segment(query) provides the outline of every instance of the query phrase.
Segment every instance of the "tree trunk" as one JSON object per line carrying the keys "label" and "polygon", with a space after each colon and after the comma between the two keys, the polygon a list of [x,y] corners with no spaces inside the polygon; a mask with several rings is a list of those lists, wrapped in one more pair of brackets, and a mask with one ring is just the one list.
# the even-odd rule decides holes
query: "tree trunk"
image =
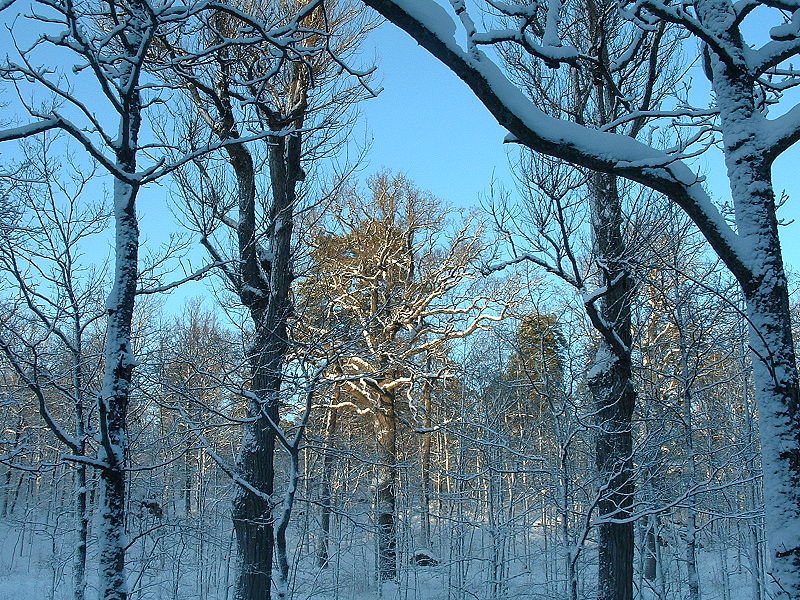
{"label": "tree trunk", "polygon": [[[86,573],[86,566],[88,542],[89,515],[87,481],[87,465],[78,463],[75,467],[73,485],[75,497],[76,541],[76,553],[73,564],[73,596],[75,600],[84,600],[87,586]],[[81,309],[74,294],[71,294],[73,312],[73,338],[72,365],[75,439],[78,445],[73,449],[78,456],[86,456],[86,433],[84,409],[85,361],[83,350],[83,325],[80,317]],[[67,278],[66,283],[72,292],[71,272]]]}
{"label": "tree trunk", "polygon": [[[721,552],[719,553],[720,559],[720,572],[722,592],[722,596],[721,600],[731,600],[731,569],[729,568],[728,557],[730,534],[728,528],[728,524],[724,524],[725,536],[722,546]],[[760,595],[754,595],[752,600],[762,600]]]}
{"label": "tree trunk", "polygon": [[756,399],[758,403],[764,483],[765,518],[775,596],[794,600],[800,597],[800,392],[790,317],[787,283],[779,240],[774,191],[771,178],[770,150],[760,142],[765,120],[754,99],[755,82],[749,73],[747,52],[737,28],[728,26],[736,18],[729,0],[701,0],[695,6],[701,23],[724,44],[731,58],[724,62],[712,51],[710,63],[712,83],[720,116],[726,163],[742,254],[748,258],[748,272],[736,274],[746,300]]}
{"label": "tree trunk", "polygon": [[192,512],[192,489],[193,483],[192,462],[193,458],[191,445],[187,445],[186,451],[183,460],[183,465],[184,487],[183,491],[184,499],[184,513],[187,518],[191,516]]}
{"label": "tree trunk", "polygon": [[[425,548],[431,547],[431,516],[430,512],[431,478],[430,474],[431,470],[432,422],[432,387],[430,381],[425,380],[423,391],[423,401],[425,413],[424,420],[424,431],[422,435],[420,464],[421,468],[421,517],[422,543]],[[426,369],[430,372],[430,360]]]}
{"label": "tree trunk", "polygon": [[[20,484],[16,486],[13,496],[11,491],[12,485],[12,477],[13,469],[9,464],[6,469],[5,477],[2,514],[4,518],[13,514],[13,510],[16,503],[16,496],[19,490]],[[14,440],[12,448],[12,452],[17,450],[23,437],[20,432],[24,429],[24,422],[21,416],[19,416],[14,431]],[[20,475],[20,482],[22,478]]]}
{"label": "tree trunk", "polygon": [[274,482],[274,466],[275,434],[268,419],[278,420],[278,398],[281,382],[282,351],[273,344],[283,341],[272,336],[279,332],[272,330],[268,321],[270,287],[258,257],[256,232],[255,199],[255,172],[251,155],[243,145],[229,145],[227,149],[237,178],[239,201],[239,214],[238,234],[241,282],[239,293],[241,301],[250,311],[255,328],[255,335],[250,347],[251,389],[253,396],[248,402],[248,419],[238,460],[241,476],[254,489],[238,486],[234,500],[232,516],[239,557],[235,596],[237,600],[267,600],[271,597],[273,552],[274,548],[272,507],[270,503]]}
{"label": "tree trunk", "polygon": [[750,546],[751,550],[748,554],[750,558],[750,574],[752,590],[752,600],[763,600],[763,585],[761,551],[759,540],[760,529],[752,523],[748,528]]}
{"label": "tree trunk", "polygon": [[84,600],[86,589],[86,566],[88,535],[89,518],[87,500],[88,494],[87,489],[86,466],[80,464],[76,466],[74,483],[75,491],[75,505],[77,526],[76,531],[76,553],[73,564],[73,596],[75,600]]}
{"label": "tree trunk", "polygon": [[[321,532],[317,548],[317,565],[323,568],[327,568],[329,564],[329,550],[330,526],[332,511],[332,482],[334,462],[334,456],[332,451],[337,421],[337,410],[336,406],[330,406],[325,433],[325,450],[323,458],[323,468],[320,493],[321,517]],[[339,391],[335,390],[333,404],[338,403]]]}
{"label": "tree trunk", "polygon": [[376,484],[376,505],[378,548],[378,582],[395,580],[397,576],[396,535],[395,515],[396,511],[396,497],[395,499],[397,454],[396,443],[396,422],[394,403],[395,399],[393,393],[385,393],[380,396],[379,405],[375,412],[375,424],[377,439],[378,460]]}
{"label": "tree trunk", "polygon": [[679,336],[679,342],[683,412],[684,437],[687,460],[687,477],[685,483],[687,494],[687,508],[686,551],[685,555],[689,593],[688,600],[700,600],[699,578],[697,568],[696,548],[697,544],[697,529],[696,524],[697,514],[695,498],[691,491],[696,482],[697,476],[696,458],[694,452],[694,436],[692,406],[691,382],[693,378],[689,368],[689,349],[687,345],[687,334],[682,303],[684,295],[680,293],[679,283],[676,282],[676,291],[677,301],[675,306]]}
{"label": "tree trunk", "polygon": [[565,597],[571,600],[578,600],[578,584],[576,564],[579,552],[572,530],[571,507],[575,505],[571,486],[573,475],[569,458],[569,445],[562,445],[560,455],[560,469],[562,478],[560,503],[561,521],[564,549],[564,557],[566,572],[566,592]]}
{"label": "tree trunk", "polygon": [[650,515],[647,520],[644,538],[644,550],[645,557],[643,569],[643,577],[652,583],[656,580],[657,570],[657,538],[658,528],[656,515]]}
{"label": "tree trunk", "polygon": [[[103,383],[98,399],[98,418],[100,433],[100,445],[98,449],[98,459],[105,464],[100,470],[101,503],[100,510],[100,575],[101,597],[105,600],[127,600],[128,594],[125,565],[126,540],[125,529],[126,483],[125,462],[127,455],[127,416],[132,374],[135,363],[131,341],[131,330],[138,275],[138,256],[139,232],[134,202],[139,189],[116,178],[114,183],[115,227],[116,242],[114,283],[106,305],[108,317],[105,344],[105,359]],[[135,160],[132,150],[119,150],[118,164],[124,172],[135,173]],[[135,147],[135,130],[124,139],[132,143],[128,148]]]}
{"label": "tree trunk", "polygon": [[[747,432],[747,445],[755,452],[746,459],[746,467],[743,475],[751,480],[743,503],[745,510],[756,512],[764,504],[761,497],[762,483],[758,476],[760,472],[756,455],[758,435],[754,420],[757,416],[751,401],[750,391],[749,366],[748,362],[744,357],[747,349],[744,345],[746,337],[742,335],[742,354],[741,369],[745,376],[742,381],[742,391],[744,425]],[[759,533],[764,531],[764,525],[762,519],[754,519],[744,525],[747,533],[742,533],[742,522],[736,522],[738,542],[737,547],[737,573],[742,573],[742,549],[750,545],[752,552],[748,552],[750,559],[750,567],[749,571],[752,589],[752,600],[763,600],[764,592],[764,574],[763,563],[759,558],[760,552]]]}
{"label": "tree trunk", "polygon": [[602,493],[599,504],[598,547],[598,600],[631,600],[633,593],[633,525],[630,519],[634,490],[631,455],[632,451],[631,418],[634,395],[630,380],[630,366],[615,360],[610,367],[590,380],[589,384],[595,403],[597,414],[596,464],[600,477],[600,484],[608,487]]}
{"label": "tree trunk", "polygon": [[[274,433],[262,413],[262,409],[277,418],[277,403],[265,399],[263,403],[254,401],[249,403],[248,415],[255,420],[248,424],[238,461],[242,477],[260,493],[257,494],[239,485],[233,504],[233,522],[239,555],[235,599],[240,600],[268,600],[271,596],[273,547],[273,520],[269,498],[273,492],[274,474],[273,460],[275,443]],[[269,398],[267,384],[256,377],[252,383],[258,387],[259,398]]]}
{"label": "tree trunk", "polygon": [[766,275],[756,290],[746,294],[751,325],[750,344],[754,355],[753,369],[759,413],[759,426],[761,434],[762,467],[764,474],[764,496],[766,529],[771,558],[771,574],[779,591],[778,598],[800,599],[800,401],[786,285],[775,230],[773,251],[777,252],[778,268],[773,267],[772,277]]}
{"label": "tree trunk", "polygon": [[101,487],[100,500],[100,549],[101,597],[105,600],[127,600],[128,594],[125,566],[125,549],[126,545],[125,526],[125,501],[126,491],[124,471],[120,468],[103,468],[100,473],[100,483]]}
{"label": "tree trunk", "polygon": [[248,402],[248,416],[251,420],[247,425],[239,457],[240,474],[258,493],[242,486],[238,487],[233,509],[233,519],[240,559],[236,591],[236,600],[269,600],[271,595],[274,536],[272,509],[269,498],[274,490],[275,427],[279,424],[279,398],[283,377],[282,369],[288,348],[287,322],[291,309],[289,291],[293,276],[291,268],[291,246],[296,182],[300,180],[300,133],[289,136],[270,136],[268,140],[272,198],[265,240],[269,245],[265,252],[259,252],[260,242],[256,235],[255,174],[252,157],[243,145],[231,144],[226,147],[237,178],[239,190],[239,221],[237,231],[239,246],[241,284],[238,291],[242,303],[249,309],[255,328],[255,335],[250,348],[253,398]]}
{"label": "tree trunk", "polygon": [[290,451],[290,463],[287,486],[283,495],[282,509],[276,524],[275,538],[276,544],[276,560],[278,567],[278,577],[276,583],[278,600],[286,600],[289,596],[289,575],[290,569],[286,534],[291,518],[292,510],[300,476],[299,455],[299,448],[293,447]]}
{"label": "tree trunk", "polygon": [[[595,460],[603,489],[598,506],[598,600],[633,600],[634,523],[630,520],[634,489],[631,423],[635,401],[635,394],[632,383],[631,350],[631,303],[633,284],[624,266],[625,245],[622,236],[622,210],[616,178],[603,174],[594,174],[592,178],[590,189],[592,203],[596,258],[603,271],[603,284],[608,290],[600,300],[599,317],[591,319],[602,337],[588,380],[588,386],[593,398],[596,414]],[[587,306],[592,317],[593,306]]]}

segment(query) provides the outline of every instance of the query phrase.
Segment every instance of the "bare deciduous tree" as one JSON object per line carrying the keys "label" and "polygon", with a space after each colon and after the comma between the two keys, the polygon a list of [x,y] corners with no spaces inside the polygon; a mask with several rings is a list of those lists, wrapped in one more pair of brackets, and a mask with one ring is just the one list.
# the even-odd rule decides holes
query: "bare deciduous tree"
{"label": "bare deciduous tree", "polygon": [[22,146],[25,167],[19,172],[20,182],[6,198],[8,205],[0,227],[0,269],[9,284],[6,301],[14,306],[0,328],[0,349],[34,399],[41,419],[63,446],[62,454],[74,465],[74,508],[76,548],[73,564],[73,595],[76,600],[84,600],[87,586],[87,551],[89,527],[87,468],[93,466],[89,456],[94,449],[91,442],[93,432],[89,422],[90,400],[96,396],[96,374],[100,361],[87,341],[103,322],[104,314],[100,292],[105,285],[103,264],[90,265],[85,259],[86,246],[105,229],[109,217],[101,206],[92,206],[84,197],[94,171],[84,173],[73,167],[68,173],[63,157],[70,157],[58,135],[49,134],[41,139],[29,141]]}
{"label": "bare deciduous tree", "polygon": [[[658,0],[642,0],[625,4],[623,15],[641,29],[619,56],[622,61],[638,52],[643,37],[667,21],[702,43],[705,68],[715,94],[710,108],[679,105],[675,110],[647,112],[630,105],[618,121],[594,127],[551,117],[535,106],[482,48],[510,43],[536,60],[553,67],[593,70],[602,44],[586,55],[565,38],[571,24],[564,17],[564,4],[479,3],[488,15],[500,15],[500,22],[489,18],[480,30],[471,5],[452,0],[450,13],[434,1],[364,0],[370,6],[402,28],[459,76],[510,133],[508,140],[605,174],[629,178],[664,194],[686,211],[740,284],[746,300],[761,428],[768,538],[776,593],[792,599],[800,594],[800,392],[790,320],[787,285],[779,239],[771,170],[774,160],[800,138],[800,111],[790,102],[775,118],[768,118],[766,109],[782,99],[780,92],[799,83],[792,69],[784,67],[800,50],[797,19],[785,20],[782,9],[796,10],[793,4],[762,2],[735,4],[729,0],[697,0],[677,6]],[[723,143],[733,205],[735,228],[725,221],[706,190],[702,178],[684,160],[703,148],[711,122]],[[618,124],[656,117],[685,119],[696,128],[690,137],[669,150],[617,134]],[[756,44],[745,41],[744,24],[755,12],[772,19],[768,42]],[[615,101],[626,104],[624,95],[614,93]],[[455,34],[464,34],[463,45]]]}
{"label": "bare deciduous tree", "polygon": [[[238,45],[235,49],[220,47],[220,40],[242,38],[237,29],[242,23],[237,13],[212,16],[199,39],[166,42],[181,87],[187,92],[196,118],[190,119],[185,131],[192,147],[205,145],[208,135],[223,143],[233,182],[229,193],[222,177],[207,160],[196,159],[193,170],[177,172],[191,224],[202,235],[201,242],[224,274],[228,284],[248,312],[254,327],[249,352],[252,392],[237,471],[250,486],[239,486],[232,510],[240,561],[236,597],[241,600],[270,597],[275,536],[285,537],[285,529],[274,529],[271,499],[274,491],[274,458],[277,438],[281,442],[279,400],[290,346],[287,325],[293,310],[290,293],[294,277],[294,232],[297,213],[303,209],[304,195],[319,182],[303,183],[317,169],[317,162],[341,142],[340,132],[346,127],[351,107],[363,94],[358,72],[355,81],[343,73],[344,60],[371,25],[347,2],[326,7],[319,0],[257,5],[242,4],[234,10],[293,32],[294,40],[290,47],[276,47],[274,40],[264,39]],[[268,177],[264,176],[248,140],[263,139]],[[235,234],[235,248],[229,261],[224,258],[226,233]],[[288,570],[284,557],[279,562],[284,583]],[[269,192],[258,189],[265,178],[268,182]],[[179,41],[200,45],[179,48]],[[183,56],[202,56],[195,62]]]}
{"label": "bare deciduous tree", "polygon": [[345,398],[329,408],[336,411],[348,406],[372,417],[377,451],[376,510],[378,545],[378,579],[382,582],[397,578],[396,473],[398,460],[397,429],[402,416],[406,421],[429,381],[448,377],[448,349],[453,340],[461,339],[480,329],[485,322],[503,318],[497,299],[475,287],[485,246],[479,233],[472,231],[469,222],[452,232],[447,232],[446,212],[435,199],[418,191],[406,178],[383,173],[371,179],[369,200],[357,190],[348,190],[317,232],[311,257],[315,266],[301,288],[311,316],[306,326],[312,339],[325,339],[324,330],[348,331],[359,343],[342,351],[327,375],[339,384]]}

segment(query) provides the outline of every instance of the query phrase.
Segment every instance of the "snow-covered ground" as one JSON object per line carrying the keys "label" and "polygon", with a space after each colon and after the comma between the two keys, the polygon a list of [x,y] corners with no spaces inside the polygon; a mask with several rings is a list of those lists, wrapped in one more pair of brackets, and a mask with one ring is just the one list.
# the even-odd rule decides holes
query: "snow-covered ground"
{"label": "snow-covered ground", "polygon": [[[494,577],[491,537],[484,528],[475,528],[459,545],[455,531],[438,537],[464,549],[460,554],[440,548],[433,550],[442,562],[436,566],[412,565],[405,551],[398,582],[385,583],[379,591],[374,579],[374,542],[361,518],[341,519],[331,546],[330,568],[322,569],[315,565],[314,540],[311,535],[295,537],[295,570],[293,598],[300,600],[510,600],[563,598],[563,585],[558,582],[564,567],[556,551],[542,539],[529,538],[524,555],[506,555],[501,573]],[[233,573],[233,546],[228,523],[196,523],[164,520],[146,535],[132,542],[129,552],[129,577],[133,600],[226,600],[232,597]],[[51,522],[28,515],[24,522],[18,518],[0,523],[0,600],[68,600],[72,595],[71,564],[75,544],[66,518]],[[723,561],[722,547],[706,547],[699,552],[702,600],[752,600],[753,595],[747,557],[734,548],[727,548],[727,561]],[[667,545],[661,548],[667,570],[664,577],[664,600],[683,600],[687,592],[681,559],[682,549]],[[593,597],[591,552],[581,567],[580,599]],[[636,573],[637,597],[646,600],[658,598],[654,590]],[[89,598],[96,597],[95,556],[90,547],[89,569]],[[414,541],[405,536],[400,547],[411,548]],[[727,581],[723,574],[727,562]]]}

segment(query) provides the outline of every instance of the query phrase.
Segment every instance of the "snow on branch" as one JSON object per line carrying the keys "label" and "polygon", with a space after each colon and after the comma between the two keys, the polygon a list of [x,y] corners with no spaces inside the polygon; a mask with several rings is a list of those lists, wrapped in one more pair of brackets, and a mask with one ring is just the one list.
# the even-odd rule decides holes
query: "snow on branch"
{"label": "snow on branch", "polygon": [[467,52],[457,43],[455,22],[436,2],[429,0],[364,0],[367,4],[404,30],[462,79],[500,123],[510,132],[507,141],[522,144],[532,149],[591,169],[624,177],[643,184],[670,197],[689,214],[732,271],[741,279],[750,276],[738,237],[725,220],[703,187],[702,178],[683,162],[665,152],[626,136],[592,129],[548,115],[531,102],[518,87],[507,78],[496,64],[476,46]]}

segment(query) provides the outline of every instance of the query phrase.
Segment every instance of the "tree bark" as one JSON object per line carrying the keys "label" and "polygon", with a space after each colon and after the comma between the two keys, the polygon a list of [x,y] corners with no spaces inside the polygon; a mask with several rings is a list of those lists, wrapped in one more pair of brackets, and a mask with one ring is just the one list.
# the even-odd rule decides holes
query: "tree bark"
{"label": "tree bark", "polygon": [[395,399],[393,393],[382,393],[375,414],[375,424],[377,440],[378,459],[376,485],[376,506],[378,545],[378,582],[395,580],[397,576],[396,533],[395,515],[396,511],[396,467],[397,461]]}
{"label": "tree bark", "polygon": [[686,548],[685,557],[687,568],[687,576],[689,593],[688,600],[700,600],[700,593],[696,551],[697,543],[697,511],[695,498],[691,491],[697,480],[696,458],[694,452],[694,432],[693,423],[691,382],[693,378],[689,366],[689,352],[683,306],[681,304],[683,295],[679,291],[679,283],[675,282],[678,299],[675,307],[679,337],[680,366],[681,372],[680,378],[682,391],[684,436],[687,466],[687,477],[685,483],[687,494],[687,503]]}
{"label": "tree bark", "polygon": [[773,272],[746,294],[750,323],[750,344],[754,355],[753,369],[759,410],[766,528],[772,566],[771,573],[780,598],[800,599],[800,398],[785,279],[775,229],[773,251],[777,253],[777,264],[764,270]]}
{"label": "tree bark", "polygon": [[[633,600],[634,525],[630,518],[634,491],[631,423],[636,396],[632,383],[631,346],[631,301],[633,293],[633,283],[624,265],[625,247],[622,235],[622,210],[616,178],[605,174],[594,174],[590,186],[596,254],[596,259],[603,272],[603,285],[608,289],[601,299],[598,314],[591,319],[602,336],[587,384],[594,400],[596,420],[595,460],[602,488],[599,504],[598,545],[598,600]],[[595,307],[587,306],[592,317]]]}
{"label": "tree bark", "polygon": [[[429,380],[423,383],[423,401],[425,413],[421,446],[421,516],[422,542],[424,547],[428,548],[431,543],[431,518],[430,507],[431,485],[431,471],[432,423],[432,386]],[[430,360],[426,369],[430,370]]]}
{"label": "tree bark", "polygon": [[77,465],[75,472],[75,505],[77,525],[76,532],[76,553],[73,564],[73,596],[75,600],[84,600],[87,586],[86,573],[86,565],[88,541],[88,533],[89,519],[87,498],[88,494],[87,490],[86,465]]}
{"label": "tree bark", "polygon": [[646,529],[644,535],[644,549],[645,557],[643,568],[643,575],[650,583],[655,582],[657,573],[657,539],[658,527],[656,515],[652,515],[647,518]]}
{"label": "tree bark", "polygon": [[[132,374],[135,363],[131,341],[131,329],[138,277],[139,230],[135,207],[138,188],[117,178],[114,183],[115,267],[113,285],[106,304],[107,322],[103,384],[97,402],[100,437],[98,457],[104,465],[100,470],[100,572],[101,597],[105,600],[127,600],[128,596],[125,565],[126,542],[125,527],[126,488],[125,461],[127,457],[127,412],[130,396]],[[138,99],[123,118],[121,145],[117,152],[117,165],[122,172],[136,173],[135,149],[137,144],[140,114]]]}
{"label": "tree bark", "polygon": [[[239,557],[235,596],[237,600],[267,600],[271,597],[273,552],[274,546],[272,508],[269,497],[273,494],[274,474],[273,460],[275,443],[274,434],[261,410],[277,418],[277,403],[267,400],[263,403],[254,401],[249,402],[248,415],[255,420],[247,426],[238,461],[242,477],[260,493],[255,493],[243,487],[239,486],[233,504],[233,521]],[[254,391],[260,398],[269,397],[267,390],[274,384],[262,376],[255,376],[253,380]]]}
{"label": "tree bark", "polygon": [[[332,482],[334,462],[333,445],[333,439],[336,431],[337,421],[337,410],[336,406],[330,406],[325,431],[325,450],[323,458],[323,469],[320,487],[321,523],[321,532],[317,547],[317,563],[319,567],[327,568],[329,564],[329,552],[330,526],[332,511]],[[339,389],[334,392],[334,404],[338,403]]]}
{"label": "tree bark", "polygon": [[300,476],[299,453],[299,447],[293,447],[290,451],[290,463],[287,486],[284,492],[281,513],[276,522],[275,540],[276,548],[276,560],[278,568],[278,575],[276,584],[278,600],[286,600],[289,596],[289,575],[290,569],[287,539],[286,534],[290,523],[292,510]]}
{"label": "tree bark", "polygon": [[[72,365],[75,439],[76,443],[75,453],[80,456],[86,456],[86,433],[84,409],[85,396],[84,394],[85,376],[84,372],[85,360],[83,349],[83,328],[80,316],[82,313],[72,286],[71,272],[65,282],[68,288],[73,310],[73,334],[74,348],[72,352]],[[90,519],[88,501],[87,478],[87,466],[83,464],[76,464],[74,476],[74,486],[76,518],[76,553],[73,564],[73,596],[75,600],[84,600],[87,586],[86,574],[89,524]]]}
{"label": "tree bark", "polygon": [[571,484],[573,475],[569,455],[569,445],[562,445],[560,453],[561,491],[560,505],[562,533],[563,537],[566,579],[565,584],[565,597],[571,600],[578,600],[578,575],[576,566],[579,550],[576,543],[575,537],[572,532],[572,521],[570,517],[571,509],[575,504]]}
{"label": "tree bark", "polygon": [[273,460],[275,441],[274,433],[268,422],[268,418],[277,418],[277,392],[281,383],[270,360],[268,349],[270,333],[264,322],[269,291],[268,284],[263,278],[257,256],[257,244],[255,224],[255,171],[251,155],[243,145],[228,145],[227,149],[237,180],[239,200],[239,222],[237,231],[239,244],[240,274],[241,280],[238,292],[241,300],[250,310],[255,328],[254,340],[249,348],[252,398],[248,402],[248,419],[238,459],[240,474],[258,493],[239,485],[234,499],[232,517],[239,557],[235,596],[237,600],[268,600],[271,596],[271,575],[274,544],[270,498],[273,492],[274,472]]}
{"label": "tree bark", "polygon": [[726,61],[711,52],[711,79],[719,110],[726,164],[735,212],[735,221],[743,252],[749,259],[748,272],[736,275],[747,303],[750,345],[753,356],[753,375],[759,412],[766,526],[772,569],[773,587],[777,598],[800,598],[800,391],[789,307],[788,290],[779,240],[774,191],[771,176],[770,150],[761,141],[765,120],[754,99],[755,82],[749,72],[746,50],[737,26],[732,5],[726,0],[702,0],[697,3],[696,9],[701,23],[718,38],[727,51]]}
{"label": "tree bark", "polygon": [[242,302],[249,310],[255,327],[255,335],[250,348],[253,398],[248,402],[248,422],[239,457],[239,465],[242,476],[259,494],[239,485],[233,507],[233,518],[240,558],[236,592],[236,600],[267,600],[271,597],[274,526],[270,499],[274,490],[275,427],[279,424],[279,398],[283,377],[282,369],[288,348],[287,322],[291,309],[289,294],[293,274],[291,268],[291,248],[296,184],[301,179],[300,160],[300,132],[287,136],[270,136],[268,140],[272,198],[265,241],[268,245],[267,251],[260,253],[256,231],[255,190],[255,172],[251,155],[241,143],[227,146],[239,187],[239,221],[237,230],[239,249],[241,283],[238,291]]}

